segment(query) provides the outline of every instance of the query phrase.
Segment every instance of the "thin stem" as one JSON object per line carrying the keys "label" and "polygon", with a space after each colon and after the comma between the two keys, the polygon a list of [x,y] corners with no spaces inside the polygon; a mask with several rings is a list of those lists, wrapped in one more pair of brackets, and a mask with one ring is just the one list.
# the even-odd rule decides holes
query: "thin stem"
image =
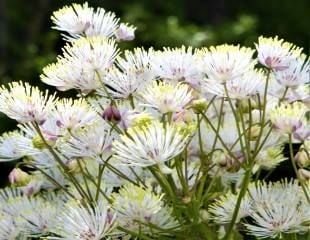
{"label": "thin stem", "polygon": [[310,199],[307,191],[304,185],[304,183],[301,178],[299,173],[298,172],[298,171],[294,158],[293,146],[292,141],[292,134],[289,134],[289,149],[291,162],[295,173],[300,184],[304,193],[309,204],[310,204]]}
{"label": "thin stem", "polygon": [[215,133],[218,135],[218,139],[221,143],[224,148],[227,152],[234,160],[238,161],[238,160],[232,152],[227,146],[224,141],[221,137],[217,132],[217,128],[216,130],[215,128],[211,122],[206,116],[203,112],[200,112],[200,113],[204,119]]}
{"label": "thin stem", "polygon": [[64,172],[69,178],[81,196],[81,197],[85,197],[89,202],[89,203],[91,202],[87,195],[83,189],[72,174],[68,168],[59,157],[52,147],[48,144],[43,135],[38,124],[37,123],[33,123],[33,126],[39,135],[44,144],[52,155],[56,161],[61,167],[64,171]]}
{"label": "thin stem", "polygon": [[224,240],[230,240],[230,237],[232,233],[233,228],[236,222],[241,204],[243,198],[247,190],[248,185],[250,181],[251,175],[251,168],[248,168],[245,173],[244,178],[242,183],[242,187],[238,196],[238,197],[235,209],[234,210],[233,215],[231,220],[227,231],[225,237],[224,235]]}
{"label": "thin stem", "polygon": [[243,141],[241,136],[242,136],[241,130],[239,124],[238,116],[232,102],[231,98],[230,98],[228,90],[226,84],[224,84],[224,87],[227,98],[234,117],[235,118],[235,122],[239,138],[240,145],[242,153],[245,159],[246,157],[246,155],[244,146]]}
{"label": "thin stem", "polygon": [[101,188],[102,177],[105,167],[105,165],[99,165],[98,174],[98,179],[96,192],[95,197],[95,201],[97,202],[99,197],[99,193]]}
{"label": "thin stem", "polygon": [[44,171],[36,166],[36,165],[29,163],[18,163],[17,166],[22,165],[29,166],[41,172],[44,176],[48,178],[49,181],[53,183],[53,184],[66,192],[70,197],[75,198],[75,196],[71,193],[55,179],[48,174]]}
{"label": "thin stem", "polygon": [[201,131],[201,127],[200,125],[201,121],[199,117],[199,114],[196,114],[197,118],[198,135],[199,145],[199,147],[201,156],[204,156],[203,146],[202,139]]}
{"label": "thin stem", "polygon": [[135,109],[134,99],[131,93],[128,98],[131,106],[133,110],[134,109]]}

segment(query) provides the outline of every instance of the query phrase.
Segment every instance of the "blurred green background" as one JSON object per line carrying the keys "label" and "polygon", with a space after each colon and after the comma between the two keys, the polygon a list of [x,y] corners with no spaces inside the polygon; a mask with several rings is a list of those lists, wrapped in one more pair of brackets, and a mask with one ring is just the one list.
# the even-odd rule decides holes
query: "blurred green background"
{"label": "blurred green background", "polygon": [[[99,6],[116,13],[123,22],[129,22],[137,27],[136,40],[130,43],[122,44],[123,48],[132,48],[136,46],[140,46],[160,48],[164,46],[170,46],[191,45],[197,47],[225,43],[238,43],[252,47],[259,35],[272,36],[277,35],[304,48],[304,52],[309,54],[310,42],[310,0],[304,0],[213,0],[88,0],[89,5],[95,7]],[[43,67],[49,63],[54,61],[64,43],[59,33],[51,29],[52,23],[50,19],[52,12],[67,4],[75,3],[83,3],[84,1],[31,0],[0,0],[0,78],[1,84],[14,80],[23,80],[43,87],[39,80],[39,76]],[[15,122],[7,119],[4,115],[0,115],[0,133],[15,127]],[[1,167],[2,176],[6,178],[8,169]]]}

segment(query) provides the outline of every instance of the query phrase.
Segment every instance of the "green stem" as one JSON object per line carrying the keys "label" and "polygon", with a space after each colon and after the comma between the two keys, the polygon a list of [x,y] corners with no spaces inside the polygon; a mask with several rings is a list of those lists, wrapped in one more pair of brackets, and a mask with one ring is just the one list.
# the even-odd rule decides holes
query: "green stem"
{"label": "green stem", "polygon": [[105,165],[99,165],[98,175],[97,190],[96,188],[95,201],[97,202],[99,197],[99,193],[101,188],[102,177],[105,167]]}
{"label": "green stem", "polygon": [[216,128],[215,128],[211,122],[206,116],[203,112],[200,112],[200,113],[204,119],[208,124],[214,132],[219,137],[217,137],[218,139],[221,143],[224,148],[229,155],[231,157],[235,160],[238,161],[238,160],[232,152],[227,146],[224,141],[218,133]]}
{"label": "green stem", "polygon": [[132,109],[135,109],[135,106],[133,96],[130,94],[128,98]]}
{"label": "green stem", "polygon": [[52,147],[48,144],[43,135],[38,124],[37,123],[33,123],[33,126],[39,135],[44,144],[47,148],[50,153],[51,153],[53,157],[59,165],[64,171],[64,172],[69,178],[81,196],[82,197],[86,199],[91,203],[91,202],[87,195],[83,189],[75,178],[71,173],[67,166],[63,162],[59,157]]}
{"label": "green stem", "polygon": [[225,237],[224,235],[224,240],[230,240],[231,238],[230,239],[233,229],[233,228],[236,222],[241,204],[243,198],[246,193],[247,189],[249,183],[251,178],[251,174],[252,168],[248,168],[245,173],[244,178],[242,183],[242,187],[238,196],[238,197],[235,209],[234,210],[233,215],[231,220],[227,231]]}
{"label": "green stem", "polygon": [[309,204],[310,204],[310,199],[307,191],[305,185],[304,187],[304,183],[301,178],[299,173],[298,172],[298,171],[294,158],[293,146],[292,141],[292,134],[289,134],[289,149],[291,162],[295,173],[298,180],[301,186],[304,193]]}

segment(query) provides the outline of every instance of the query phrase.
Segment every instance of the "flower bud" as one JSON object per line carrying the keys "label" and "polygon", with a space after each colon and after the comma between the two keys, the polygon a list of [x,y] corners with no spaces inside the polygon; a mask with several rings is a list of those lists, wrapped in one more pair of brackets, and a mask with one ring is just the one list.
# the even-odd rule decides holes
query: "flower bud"
{"label": "flower bud", "polygon": [[301,179],[302,180],[306,181],[310,179],[310,171],[309,171],[305,169],[298,169],[298,174]]}
{"label": "flower bud", "polygon": [[298,165],[298,166],[302,167],[306,167],[310,165],[310,160],[309,156],[305,150],[303,149],[298,152],[297,153],[294,158]]}
{"label": "flower bud", "polygon": [[66,164],[70,172],[74,174],[74,173],[78,173],[80,172],[80,168],[78,163],[77,161],[79,160],[73,159],[71,160],[69,160]]}
{"label": "flower bud", "polygon": [[209,220],[210,219],[210,215],[207,210],[203,209],[202,208],[199,212],[200,218],[203,222],[205,222]]}
{"label": "flower bud", "polygon": [[[40,136],[38,134],[36,135],[32,138],[32,143],[34,147],[40,150],[42,150],[46,148],[46,145]],[[57,138],[57,137],[52,135],[48,135],[43,133],[46,143],[50,145],[50,146],[54,146],[56,142]]]}
{"label": "flower bud", "polygon": [[[240,108],[243,113],[248,113],[253,110],[256,106],[257,105],[254,99],[250,98],[251,99],[245,99],[238,101],[238,108]],[[249,103],[250,100],[250,105]]]}
{"label": "flower bud", "polygon": [[180,200],[185,204],[189,204],[191,201],[191,197],[189,196],[185,196]]}
{"label": "flower bud", "polygon": [[250,133],[250,139],[251,141],[255,141],[258,137],[261,131],[261,127],[258,125],[253,125],[255,126],[251,126],[249,130],[250,131],[249,135]]}
{"label": "flower bud", "polygon": [[212,157],[213,162],[219,166],[220,167],[225,169],[226,171],[231,172],[236,172],[240,169],[241,165],[241,161],[233,159],[233,158],[226,154],[218,151],[213,154],[213,159]]}
{"label": "flower bud", "polygon": [[31,180],[31,176],[27,173],[18,168],[14,168],[10,173],[8,177],[11,184],[18,186],[23,186],[27,185],[30,181]]}
{"label": "flower bud", "polygon": [[119,110],[115,107],[111,105],[105,109],[102,115],[103,118],[107,121],[118,123],[121,119],[121,116]]}
{"label": "flower bud", "polygon": [[132,119],[131,126],[134,127],[142,127],[147,126],[153,122],[154,120],[154,119],[150,114],[146,113],[141,113],[139,114]]}
{"label": "flower bud", "polygon": [[199,113],[204,111],[206,109],[207,105],[207,101],[204,99],[196,99],[198,100],[194,100],[192,103],[192,107],[195,113]]}
{"label": "flower bud", "polygon": [[115,36],[116,34],[116,39],[119,41],[130,41],[134,39],[135,37],[135,33],[134,33],[136,28],[122,23],[116,31]]}
{"label": "flower bud", "polygon": [[213,154],[212,160],[214,164],[215,164],[221,167],[226,166],[226,156],[223,152],[219,151],[215,151]]}
{"label": "flower bud", "polygon": [[42,150],[46,147],[44,142],[43,142],[41,138],[38,134],[36,135],[32,138],[32,143],[35,148]]}

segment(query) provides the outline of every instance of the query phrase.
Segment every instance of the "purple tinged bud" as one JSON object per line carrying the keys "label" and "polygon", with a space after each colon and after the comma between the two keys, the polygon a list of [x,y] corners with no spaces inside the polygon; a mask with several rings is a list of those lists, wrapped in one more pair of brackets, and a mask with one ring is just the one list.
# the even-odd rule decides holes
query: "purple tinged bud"
{"label": "purple tinged bud", "polygon": [[59,120],[58,121],[57,119],[56,124],[59,128],[63,127],[63,123]]}
{"label": "purple tinged bud", "polygon": [[11,184],[13,184],[17,186],[23,186],[27,185],[30,181],[31,180],[31,176],[27,173],[18,168],[14,168],[10,173],[8,177]]}
{"label": "purple tinged bud", "polygon": [[115,107],[111,105],[105,109],[102,115],[102,116],[106,121],[117,122],[121,121],[121,115],[118,109]]}

